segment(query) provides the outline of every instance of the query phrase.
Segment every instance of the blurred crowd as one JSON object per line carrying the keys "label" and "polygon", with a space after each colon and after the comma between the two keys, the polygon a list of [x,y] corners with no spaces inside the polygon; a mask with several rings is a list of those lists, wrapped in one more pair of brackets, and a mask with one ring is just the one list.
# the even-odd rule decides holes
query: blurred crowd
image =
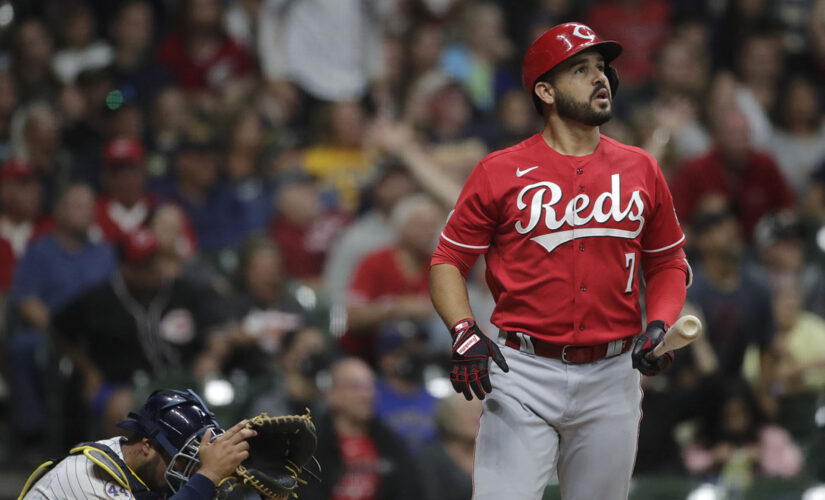
{"label": "blurred crowd", "polygon": [[[263,409],[275,414],[311,410],[320,428],[324,482],[308,487],[302,498],[469,499],[473,442],[480,406],[451,393],[444,376],[450,341],[428,298],[428,262],[441,228],[469,172],[487,153],[519,142],[540,130],[542,123],[520,81],[521,56],[538,34],[560,22],[576,20],[623,44],[614,117],[601,132],[655,155],[670,184],[694,276],[686,310],[702,318],[707,336],[679,353],[668,374],[644,381],[645,394],[636,474],[680,474],[745,488],[761,477],[825,479],[825,60],[825,0],[61,0],[4,0],[0,4],[0,292],[2,296],[0,405],[10,449],[57,455],[72,443],[105,435],[153,386],[199,387],[213,406],[241,417]],[[484,332],[496,332],[488,320],[493,307],[481,261],[469,280],[470,301]]]}

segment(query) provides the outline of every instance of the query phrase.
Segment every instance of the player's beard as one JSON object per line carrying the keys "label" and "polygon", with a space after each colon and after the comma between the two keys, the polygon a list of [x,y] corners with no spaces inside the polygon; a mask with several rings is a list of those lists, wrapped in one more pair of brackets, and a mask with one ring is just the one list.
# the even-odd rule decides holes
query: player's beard
{"label": "player's beard", "polygon": [[589,126],[600,126],[612,118],[612,101],[607,110],[603,111],[595,109],[592,103],[594,97],[603,87],[597,87],[592,93],[588,101],[579,101],[569,95],[562,92],[559,88],[555,88],[555,102],[557,111],[560,117],[576,121]]}

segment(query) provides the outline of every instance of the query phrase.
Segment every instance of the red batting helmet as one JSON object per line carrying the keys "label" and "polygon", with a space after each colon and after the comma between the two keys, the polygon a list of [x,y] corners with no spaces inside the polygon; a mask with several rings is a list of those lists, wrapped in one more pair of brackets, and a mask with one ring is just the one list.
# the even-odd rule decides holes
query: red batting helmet
{"label": "red batting helmet", "polygon": [[564,60],[588,48],[596,48],[603,56],[607,65],[622,52],[622,47],[617,41],[601,41],[592,29],[582,23],[564,23],[551,28],[536,39],[527,51],[524,58],[522,68],[522,78],[524,87],[532,94],[535,83],[538,78]]}

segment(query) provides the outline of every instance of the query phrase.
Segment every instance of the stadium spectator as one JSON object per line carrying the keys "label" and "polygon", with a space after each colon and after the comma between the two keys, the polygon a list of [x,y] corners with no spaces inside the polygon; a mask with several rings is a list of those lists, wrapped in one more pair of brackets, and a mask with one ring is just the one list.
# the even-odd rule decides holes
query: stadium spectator
{"label": "stadium spectator", "polygon": [[793,188],[798,200],[803,200],[807,194],[808,187],[814,170],[825,161],[825,122],[822,118],[821,100],[816,89],[822,85],[811,78],[801,75],[792,75],[779,93],[776,105],[776,121],[777,127],[774,131],[769,146],[786,179]]}
{"label": "stadium spectator", "polygon": [[56,97],[59,84],[52,70],[53,44],[53,39],[42,20],[34,17],[19,21],[14,32],[13,70],[17,80],[21,101],[26,103],[43,99],[47,100]]}
{"label": "stadium spectator", "polygon": [[428,332],[427,324],[433,318],[434,310],[428,296],[429,261],[442,219],[439,207],[425,195],[414,195],[399,202],[393,210],[391,221],[397,232],[397,242],[392,246],[377,250],[365,256],[357,266],[353,276],[348,299],[348,332],[341,340],[342,349],[346,352],[359,355],[370,361],[376,361],[376,341],[379,328],[388,322],[405,321],[415,322],[421,331]]}
{"label": "stadium spectator", "polygon": [[174,77],[165,67],[155,64],[153,59],[154,15],[151,4],[145,0],[130,0],[120,3],[118,10],[109,27],[114,45],[114,58],[111,70],[117,86],[123,94],[135,100],[144,111],[148,112],[158,93],[174,82]]}
{"label": "stadium spectator", "polygon": [[760,149],[768,148],[773,134],[773,126],[768,115],[775,105],[778,98],[779,80],[782,76],[784,67],[782,41],[778,33],[773,31],[758,31],[746,35],[738,52],[737,68],[740,81],[736,90],[736,104],[748,120],[752,145]]}
{"label": "stadium spectator", "polygon": [[200,94],[211,92],[221,95],[240,85],[245,85],[254,72],[254,63],[244,48],[239,45],[226,34],[222,26],[223,5],[219,0],[185,0],[179,4],[179,22],[176,27],[161,43],[157,51],[156,59],[173,73],[178,83],[185,91]]}
{"label": "stadium spectator", "polygon": [[438,435],[438,441],[424,448],[418,456],[418,462],[422,477],[433,478],[422,484],[424,491],[423,500],[471,500],[473,490],[472,475],[475,437],[477,433],[482,404],[478,400],[466,401],[461,394],[452,394],[439,401],[436,411],[436,423]]}
{"label": "stadium spectator", "polygon": [[626,88],[636,88],[649,78],[653,69],[652,64],[654,51],[664,40],[667,34],[668,22],[671,11],[669,3],[665,0],[610,0],[591,6],[584,16],[584,23],[600,35],[600,39],[616,40],[624,46],[623,57],[616,62],[616,67],[621,75],[622,85]]}
{"label": "stadium spectator", "polygon": [[283,337],[289,332],[305,326],[308,321],[307,311],[296,299],[287,280],[280,249],[266,237],[253,237],[246,241],[242,250],[238,275],[240,283],[239,292],[229,298],[229,312],[235,324],[229,338],[227,358],[223,363],[223,370],[228,372],[235,368],[242,369],[251,377],[260,376],[269,370],[271,358],[280,351]]}
{"label": "stadium spectator", "polygon": [[332,101],[356,100],[364,96],[370,83],[382,75],[381,38],[384,22],[394,5],[391,0],[306,0],[299,2],[279,0],[267,0],[261,12],[259,23],[258,54],[264,78],[281,86],[296,85],[313,100]]}
{"label": "stadium spectator", "polygon": [[166,279],[179,279],[190,282],[202,287],[211,288],[216,292],[222,295],[227,295],[230,290],[230,285],[227,279],[211,266],[203,260],[197,251],[194,234],[191,225],[182,209],[174,204],[166,203],[157,207],[147,224],[158,242],[158,257],[162,271]]}
{"label": "stadium spectator", "polygon": [[241,112],[232,125],[225,164],[225,172],[234,196],[241,209],[241,218],[235,222],[240,225],[245,233],[256,233],[264,231],[268,227],[273,211],[272,200],[273,188],[258,171],[266,138],[266,131],[259,115],[251,109],[246,109]]}
{"label": "stadium spectator", "polygon": [[710,153],[687,161],[675,172],[670,186],[677,214],[682,220],[691,221],[702,199],[709,195],[720,195],[726,199],[741,221],[741,229],[747,241],[751,240],[753,229],[759,218],[766,214],[794,206],[793,193],[772,157],[753,148],[745,115],[733,108],[717,110],[714,117],[713,130],[714,148]]}
{"label": "stadium spectator", "polygon": [[236,222],[241,218],[241,207],[233,196],[229,187],[219,179],[219,151],[216,137],[207,124],[195,122],[190,124],[179,146],[175,160],[175,178],[158,190],[160,195],[165,195],[167,199],[176,203],[183,208],[192,224],[196,237],[198,248],[205,253],[206,260],[213,260],[226,272],[233,271],[236,263],[235,259],[221,261],[221,251],[234,251],[239,247],[244,236],[244,228]]}
{"label": "stadium spectator", "polygon": [[751,487],[756,476],[777,477],[794,477],[802,471],[802,454],[787,432],[780,427],[770,424],[760,409],[755,396],[745,381],[736,377],[717,383],[712,395],[708,393],[709,411],[702,418],[697,440],[684,448],[683,455],[687,470],[693,473],[709,476],[734,491],[744,491]]}
{"label": "stadium spectator", "polygon": [[105,193],[97,198],[96,213],[97,224],[106,239],[113,243],[119,242],[125,234],[136,230],[146,224],[157,203],[156,196],[145,192],[145,169],[144,162],[145,154],[143,145],[135,139],[117,138],[108,142],[104,150],[104,163],[103,182]]}
{"label": "stadium spectator", "polygon": [[743,260],[744,243],[741,238],[738,219],[723,203],[701,209],[694,217],[692,224],[698,256],[693,262],[694,275],[693,282],[687,293],[687,300],[696,305],[704,317],[704,330],[719,360],[719,371],[728,376],[736,376],[741,373],[746,350],[751,344],[763,348],[772,341],[775,331],[774,321],[771,305],[772,296],[767,277],[756,268],[745,266]]}
{"label": "stadium spectator", "polygon": [[48,369],[44,364],[50,356],[53,339],[50,332],[53,314],[88,289],[107,279],[115,269],[115,258],[109,245],[94,242],[89,235],[94,219],[94,197],[91,189],[87,185],[77,184],[68,188],[61,196],[54,214],[56,224],[53,233],[38,239],[29,246],[16,267],[11,294],[12,316],[5,353],[14,405],[13,423],[24,441],[42,439],[47,428],[47,398],[50,385],[45,378]]}
{"label": "stadium spectator", "polygon": [[433,442],[436,437],[435,411],[437,399],[428,392],[424,384],[424,373],[428,360],[426,343],[413,324],[402,322],[386,324],[380,331],[377,342],[379,378],[376,387],[376,416],[401,437],[411,453],[415,454],[421,451],[422,447]]}
{"label": "stadium spectator", "polygon": [[128,233],[119,243],[119,268],[109,281],[87,290],[57,312],[53,323],[62,347],[83,377],[84,398],[94,419],[105,429],[112,433],[118,419],[133,406],[134,377],[140,373],[152,380],[175,376],[196,382],[214,371],[214,356],[209,350],[209,338],[225,321],[216,295],[181,280],[166,280],[157,257],[158,248],[156,239],[150,231],[144,229]]}
{"label": "stadium spectator", "polygon": [[344,211],[352,212],[357,209],[359,191],[369,175],[371,165],[364,151],[364,144],[367,121],[366,111],[362,105],[353,101],[343,101],[324,105],[321,109],[319,118],[323,124],[320,136],[316,142],[304,150],[303,167],[306,172],[316,177],[327,187],[334,189],[338,206]]}
{"label": "stadium spectator", "polygon": [[321,289],[320,281],[326,259],[331,247],[350,220],[349,216],[333,209],[326,208],[322,203],[318,182],[312,177],[300,172],[292,172],[279,177],[275,199],[276,215],[269,226],[269,235],[281,250],[285,272],[290,278],[302,281],[317,290]]}
{"label": "stadium spectator", "polygon": [[13,145],[13,150],[18,158],[25,160],[34,170],[43,188],[45,209],[51,212],[59,193],[71,179],[70,169],[60,137],[61,132],[55,110],[48,104],[44,102],[36,102],[21,110],[21,131],[19,141]]}
{"label": "stadium spectator", "polygon": [[464,9],[461,21],[461,37],[458,43],[449,44],[443,49],[440,66],[444,73],[462,84],[475,107],[486,113],[493,114],[498,93],[508,87],[519,87],[519,83],[511,74],[500,71],[500,63],[514,55],[515,47],[504,33],[505,23],[501,8],[494,2],[484,1],[469,5]]}
{"label": "stadium spectator", "polygon": [[328,372],[333,355],[328,336],[316,327],[307,326],[285,333],[281,343],[281,349],[277,357],[279,369],[273,374],[274,386],[255,397],[250,402],[250,414],[257,414],[265,411],[272,415],[289,414],[303,414],[308,408],[316,421],[326,413],[326,405],[321,391],[318,385],[318,378],[320,374]]}
{"label": "stadium spectator", "polygon": [[95,39],[98,31],[93,14],[88,5],[79,0],[69,0],[62,3],[60,16],[63,23],[61,37],[61,49],[54,54],[52,61],[53,71],[63,85],[73,83],[79,74],[85,70],[103,68],[109,65],[114,57],[113,50],[110,44],[102,39]]}
{"label": "stadium spectator", "polygon": [[318,446],[315,456],[324,466],[321,472],[321,481],[313,482],[303,486],[300,495],[307,500],[322,500],[332,498],[356,498],[374,500],[409,500],[421,498],[421,483],[413,460],[399,437],[376,418],[374,413],[375,377],[370,367],[363,361],[357,358],[345,358],[334,363],[331,369],[331,379],[326,398],[329,413],[317,421],[318,433]]}
{"label": "stadium spectator", "polygon": [[52,220],[43,214],[42,206],[43,195],[41,186],[35,172],[29,164],[24,161],[13,159],[4,164],[0,173],[0,200],[2,207],[0,214],[0,238],[10,245],[14,254],[13,260],[22,256],[32,240],[44,234],[54,226]]}
{"label": "stadium spectator", "polygon": [[12,123],[15,109],[18,104],[18,87],[13,75],[7,70],[0,72],[0,162],[4,162],[12,157]]}
{"label": "stadium spectator", "polygon": [[333,306],[345,304],[354,269],[360,261],[367,253],[392,243],[395,238],[395,231],[390,221],[392,211],[398,201],[415,192],[415,185],[403,165],[396,160],[390,159],[378,166],[374,179],[366,187],[362,196],[362,203],[370,209],[362,213],[353,224],[346,228],[331,250],[325,265],[323,277],[326,298]]}

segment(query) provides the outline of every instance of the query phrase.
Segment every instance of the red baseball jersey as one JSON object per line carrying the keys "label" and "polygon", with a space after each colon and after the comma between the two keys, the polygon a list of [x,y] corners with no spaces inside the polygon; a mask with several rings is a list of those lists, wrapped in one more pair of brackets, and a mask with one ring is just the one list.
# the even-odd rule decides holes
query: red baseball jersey
{"label": "red baseball jersey", "polygon": [[[685,239],[676,216],[670,192],[655,159],[641,149],[621,144],[603,135],[595,152],[585,156],[568,156],[558,153],[545,142],[541,134],[536,135],[510,148],[490,154],[478,164],[468,179],[441,236],[440,247],[449,251],[485,253],[487,262],[487,282],[497,304],[491,319],[498,328],[523,332],[557,344],[594,345],[638,333],[641,325],[637,271],[643,255],[679,251]],[[431,264],[447,263],[436,256]]]}

